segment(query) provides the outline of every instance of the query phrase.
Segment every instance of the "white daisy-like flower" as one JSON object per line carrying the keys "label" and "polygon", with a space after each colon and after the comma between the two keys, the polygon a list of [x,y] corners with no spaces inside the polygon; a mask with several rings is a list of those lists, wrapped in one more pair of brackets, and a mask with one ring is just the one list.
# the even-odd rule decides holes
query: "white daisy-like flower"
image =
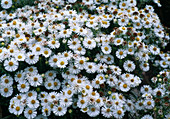
{"label": "white daisy-like flower", "polygon": [[122,71],[118,66],[112,65],[110,67],[114,74],[119,75],[123,72]]}
{"label": "white daisy-like flower", "polygon": [[124,62],[123,66],[125,70],[126,71],[130,72],[134,71],[136,66],[135,65],[132,61],[128,60]]}
{"label": "white daisy-like flower", "polygon": [[65,29],[67,30],[61,30],[59,34],[61,36],[59,37],[65,38],[70,37],[70,36],[72,32],[70,29]]}
{"label": "white daisy-like flower", "polygon": [[36,109],[34,108],[26,108],[24,112],[24,116],[28,119],[32,119],[36,117],[37,113]]}
{"label": "white daisy-like flower", "polygon": [[49,90],[52,89],[53,89],[53,80],[47,80],[44,84],[45,88]]}
{"label": "white daisy-like flower", "polygon": [[124,115],[124,110],[120,108],[118,109],[113,110],[113,116],[116,118],[122,118]]}
{"label": "white daisy-like flower", "polygon": [[17,87],[18,91],[23,92],[21,93],[28,92],[30,87],[28,82],[25,80],[20,80],[18,84],[17,83]]}
{"label": "white daisy-like flower", "polygon": [[32,52],[35,54],[39,55],[43,53],[44,49],[44,47],[42,45],[38,44],[37,44],[31,48]]}
{"label": "white daisy-like flower", "polygon": [[42,107],[42,115],[45,116],[49,116],[51,114],[51,110],[50,106],[46,106],[48,105]]}
{"label": "white daisy-like flower", "polygon": [[8,97],[12,95],[13,91],[13,87],[9,86],[11,87],[4,86],[1,86],[0,91],[1,95],[4,97]]}
{"label": "white daisy-like flower", "polygon": [[101,45],[101,49],[104,54],[110,54],[112,50],[111,46],[107,45],[103,45],[102,47]]}
{"label": "white daisy-like flower", "polygon": [[56,68],[57,67],[57,63],[59,59],[60,58],[56,55],[54,55],[50,57],[49,60],[49,65],[52,67]]}
{"label": "white daisy-like flower", "polygon": [[26,56],[25,55],[24,53],[17,53],[14,55],[16,60],[19,61],[24,61]]}
{"label": "white daisy-like flower", "polygon": [[118,49],[116,52],[116,57],[120,59],[122,59],[126,57],[127,55],[127,51],[123,49]]}
{"label": "white daisy-like flower", "polygon": [[52,51],[48,48],[44,48],[42,54],[43,56],[47,58],[48,57],[51,55]]}
{"label": "white daisy-like flower", "polygon": [[113,111],[112,110],[114,109],[110,108],[109,108],[105,106],[103,108],[102,106],[101,112],[103,116],[109,118],[113,116]]}
{"label": "white daisy-like flower", "polygon": [[151,45],[150,48],[151,53],[154,55],[158,55],[160,52],[160,48],[159,48],[155,46]]}
{"label": "white daisy-like flower", "polygon": [[71,51],[67,51],[69,52],[66,51],[64,52],[63,52],[61,57],[66,58],[64,59],[70,60],[72,58],[73,54]]}
{"label": "white daisy-like flower", "polygon": [[42,84],[43,80],[41,75],[34,73],[36,74],[32,75],[28,81],[29,81],[30,85],[36,87]]}
{"label": "white daisy-like flower", "polygon": [[130,90],[130,86],[127,84],[123,82],[121,82],[121,84],[119,86],[120,90],[124,92],[126,92]]}
{"label": "white daisy-like flower", "polygon": [[74,53],[78,54],[83,55],[86,53],[86,49],[81,46],[78,47],[78,48],[74,50]]}
{"label": "white daisy-like flower", "polygon": [[61,106],[59,106],[55,107],[57,106],[53,107],[53,109],[52,109],[54,114],[57,116],[63,116],[67,111],[67,107]]}
{"label": "white daisy-like flower", "polygon": [[97,69],[96,68],[96,64],[92,62],[88,62],[85,66],[86,72],[89,73],[95,73]]}
{"label": "white daisy-like flower", "polygon": [[97,117],[95,116],[99,115],[100,111],[100,108],[95,106],[91,106],[90,108],[89,106],[89,109],[87,113],[90,117]]}
{"label": "white daisy-like flower", "polygon": [[39,55],[36,54],[31,52],[28,52],[26,55],[25,62],[29,64],[36,64],[39,60]]}
{"label": "white daisy-like flower", "polygon": [[108,64],[113,64],[114,63],[114,59],[113,55],[109,54],[108,55],[104,55],[105,63]]}
{"label": "white daisy-like flower", "polygon": [[86,58],[84,57],[80,57],[76,59],[75,60],[75,65],[77,68],[82,70],[83,69],[84,69],[87,63],[86,62]]}
{"label": "white daisy-like flower", "polygon": [[19,63],[13,58],[9,59],[4,61],[4,66],[6,70],[12,72],[17,70],[19,65]]}
{"label": "white daisy-like flower", "polygon": [[5,9],[9,9],[12,5],[12,0],[2,0],[1,3],[1,7]]}
{"label": "white daisy-like flower", "polygon": [[56,76],[56,72],[52,70],[50,70],[45,73],[45,77],[48,79],[54,79]]}
{"label": "white daisy-like flower", "polygon": [[58,40],[49,40],[47,43],[50,48],[53,49],[61,47],[60,46],[60,44]]}
{"label": "white daisy-like flower", "polygon": [[71,49],[76,49],[81,46],[80,42],[81,43],[79,39],[77,38],[72,39],[68,40],[68,47]]}
{"label": "white daisy-like flower", "polygon": [[80,108],[84,108],[87,107],[88,103],[86,98],[78,98],[77,106]]}
{"label": "white daisy-like flower", "polygon": [[69,97],[65,96],[62,95],[60,99],[60,104],[61,106],[70,107],[68,106],[72,105],[73,101],[72,102],[72,98],[67,98]]}
{"label": "white daisy-like flower", "polygon": [[165,95],[165,91],[163,89],[159,88],[155,88],[153,91],[153,95],[155,96],[159,96],[157,97],[161,96],[161,97]]}
{"label": "white daisy-like flower", "polygon": [[22,114],[22,113],[24,109],[24,105],[23,107],[20,103],[16,103],[15,105],[14,103],[14,112],[12,112],[16,115],[18,115]]}
{"label": "white daisy-like flower", "polygon": [[160,66],[164,68],[168,68],[169,65],[170,67],[170,63],[164,60],[161,60],[160,62]]}
{"label": "white daisy-like flower", "polygon": [[149,63],[145,63],[143,61],[140,65],[140,67],[142,70],[146,72],[147,71],[149,71],[150,67],[149,68]]}
{"label": "white daisy-like flower", "polygon": [[9,76],[8,77],[5,73],[5,75],[3,75],[0,77],[1,81],[0,79],[0,85],[9,87],[12,86],[13,82],[13,78]]}
{"label": "white daisy-like flower", "polygon": [[60,58],[57,62],[57,66],[60,68],[65,68],[68,63],[67,59],[63,58]]}
{"label": "white daisy-like flower", "polygon": [[33,108],[38,108],[39,106],[39,101],[34,97],[30,97],[28,98],[27,99],[27,103],[28,107]]}
{"label": "white daisy-like flower", "polygon": [[153,109],[155,105],[155,103],[153,99],[148,99],[144,101],[144,105],[146,109]]}
{"label": "white daisy-like flower", "polygon": [[117,46],[122,44],[124,40],[123,38],[115,38],[114,40],[114,44]]}
{"label": "white daisy-like flower", "polygon": [[83,46],[88,49],[92,49],[96,47],[96,41],[94,39],[86,38],[83,40]]}

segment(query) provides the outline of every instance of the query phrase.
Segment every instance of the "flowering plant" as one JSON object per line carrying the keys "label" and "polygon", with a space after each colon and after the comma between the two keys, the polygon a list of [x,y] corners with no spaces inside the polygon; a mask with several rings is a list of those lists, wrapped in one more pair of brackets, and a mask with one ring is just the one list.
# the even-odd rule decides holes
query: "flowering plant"
{"label": "flowering plant", "polygon": [[[55,116],[64,116],[67,112],[72,114],[69,118],[74,118],[80,111],[85,115],[92,117],[102,116],[106,118],[121,118],[125,117],[130,118],[138,117],[143,119],[164,118],[169,118],[168,109],[168,87],[170,61],[170,57],[169,53],[163,52],[163,48],[169,43],[169,34],[167,34],[160,22],[159,18],[151,5],[147,5],[143,8],[137,8],[137,0],[84,0],[80,1],[74,0],[40,0],[35,2],[35,6],[26,6],[9,13],[5,9],[0,12],[1,19],[0,24],[0,72],[0,92],[2,101],[7,98],[10,100],[8,107],[9,112],[19,117],[17,118],[40,119],[55,118]],[[148,72],[152,72],[151,76],[147,77]]]}

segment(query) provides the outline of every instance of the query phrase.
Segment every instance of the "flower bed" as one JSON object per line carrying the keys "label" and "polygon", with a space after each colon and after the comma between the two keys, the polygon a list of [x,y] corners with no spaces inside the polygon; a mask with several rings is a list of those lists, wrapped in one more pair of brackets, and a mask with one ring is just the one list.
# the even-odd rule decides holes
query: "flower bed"
{"label": "flower bed", "polygon": [[[136,0],[119,1],[113,0],[81,0],[83,1],[71,0],[66,1],[58,0],[40,0],[35,2],[35,6],[27,6],[15,9],[11,13],[9,10],[2,10],[0,13],[1,18],[0,27],[0,91],[2,103],[6,102],[9,112],[14,115],[10,117],[44,119],[52,119],[56,116],[68,118],[87,118],[91,117],[106,118],[140,118],[144,119],[163,118],[168,118],[169,95],[168,84],[170,77],[170,57],[169,53],[161,51],[166,47],[169,42],[169,35],[164,29],[160,22],[159,18],[151,5],[147,5],[143,8],[138,8]],[[8,0],[1,0],[1,7],[7,9],[12,6],[12,1]],[[154,1],[160,6],[159,2]]]}

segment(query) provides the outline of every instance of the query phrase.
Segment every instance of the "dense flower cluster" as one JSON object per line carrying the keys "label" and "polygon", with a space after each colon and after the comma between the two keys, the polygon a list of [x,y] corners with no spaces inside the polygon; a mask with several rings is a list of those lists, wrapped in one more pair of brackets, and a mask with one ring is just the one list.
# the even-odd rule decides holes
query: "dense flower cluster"
{"label": "dense flower cluster", "polygon": [[[91,117],[95,117],[100,114],[107,118],[113,117],[118,118],[123,118],[126,112],[130,112],[129,116],[153,119],[156,116],[161,118],[168,117],[168,112],[161,113],[167,108],[168,103],[167,99],[169,94],[167,89],[169,76],[170,59],[170,55],[160,50],[167,45],[169,41],[169,36],[164,30],[156,13],[154,13],[154,8],[147,4],[144,9],[137,9],[137,0],[82,0],[82,3],[75,0],[70,0],[66,1],[60,0],[42,0],[37,3],[37,6],[26,6],[22,8],[18,8],[14,13],[8,13],[4,10],[0,12],[1,19],[0,24],[0,40],[1,44],[0,49],[0,70],[5,73],[0,75],[0,94],[4,97],[8,97],[12,96],[9,105],[9,112],[18,115],[23,114],[26,118],[30,119],[34,118],[38,119],[43,118],[45,119],[53,113],[57,116],[62,116],[66,114],[68,108],[79,108],[82,112],[86,113]],[[150,81],[152,85],[143,85],[141,81],[145,80],[143,74],[153,69],[157,73],[161,72],[158,77],[153,77]],[[41,110],[41,114],[38,113],[37,110]],[[159,109],[155,107],[159,105]]]}

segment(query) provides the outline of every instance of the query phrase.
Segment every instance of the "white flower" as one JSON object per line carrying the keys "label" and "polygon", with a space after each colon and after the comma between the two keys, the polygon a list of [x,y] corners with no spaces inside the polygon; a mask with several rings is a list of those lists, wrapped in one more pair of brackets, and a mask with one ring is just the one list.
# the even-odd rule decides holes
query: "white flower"
{"label": "white flower", "polygon": [[38,108],[39,106],[39,101],[34,97],[30,97],[28,98],[27,99],[27,103],[28,107],[33,108]]}
{"label": "white flower", "polygon": [[8,77],[5,73],[5,75],[2,75],[0,78],[0,85],[9,87],[12,86],[13,82],[13,78],[9,76]]}
{"label": "white flower", "polygon": [[1,0],[1,7],[5,9],[9,9],[12,5],[12,0]]}
{"label": "white flower", "polygon": [[63,116],[67,111],[67,107],[61,106],[59,106],[55,107],[57,106],[53,107],[53,109],[52,109],[54,114],[57,116]]}
{"label": "white flower", "polygon": [[158,55],[160,52],[160,48],[159,48],[155,46],[151,45],[150,48],[150,52],[154,55]]}
{"label": "white flower", "polygon": [[110,54],[112,50],[111,46],[107,45],[103,45],[102,47],[101,45],[101,49],[104,54]]}
{"label": "white flower", "polygon": [[134,71],[136,66],[135,65],[132,61],[128,60],[124,62],[123,66],[125,70],[126,71],[130,72]]}
{"label": "white flower", "polygon": [[19,64],[14,58],[10,58],[12,59],[6,60],[4,62],[4,66],[6,70],[11,72],[16,71],[19,65]]}
{"label": "white flower", "polygon": [[44,48],[43,51],[42,55],[47,58],[48,57],[51,55],[52,51],[48,48]]}
{"label": "white flower", "polygon": [[127,51],[123,49],[118,49],[116,52],[116,57],[120,59],[122,59],[126,57],[127,55]]}
{"label": "white flower", "polygon": [[116,118],[122,118],[124,115],[124,110],[120,108],[113,110],[113,116]]}
{"label": "white flower", "polygon": [[83,42],[83,46],[86,48],[91,50],[96,47],[96,41],[94,39],[86,38],[85,38]]}
{"label": "white flower", "polygon": [[11,86],[9,87],[5,86],[1,86],[0,88],[0,92],[3,97],[8,97],[12,95],[13,91],[13,87]]}
{"label": "white flower", "polygon": [[36,74],[32,75],[28,81],[29,81],[30,85],[36,87],[42,84],[43,81],[41,75],[34,73]]}
{"label": "white flower", "polygon": [[25,62],[29,64],[36,64],[39,60],[39,55],[36,54],[31,52],[28,52],[26,55],[26,57]]}
{"label": "white flower", "polygon": [[24,109],[24,105],[23,107],[20,103],[16,103],[15,105],[14,103],[14,112],[12,112],[16,115],[20,115],[23,111]]}
{"label": "white flower", "polygon": [[124,40],[123,38],[115,38],[114,40],[114,44],[117,46],[122,44]]}
{"label": "white flower", "polygon": [[24,116],[28,119],[31,119],[36,117],[37,113],[36,109],[34,108],[26,108],[24,112]]}
{"label": "white flower", "polygon": [[152,99],[148,99],[144,101],[144,105],[146,109],[153,109],[155,105],[154,100]]}
{"label": "white flower", "polygon": [[85,108],[86,107],[88,103],[86,98],[78,98],[77,106],[80,108]]}
{"label": "white flower", "polygon": [[102,106],[101,112],[104,117],[111,118],[109,117],[113,116],[113,111],[112,110],[114,109],[110,108],[109,108],[105,106],[103,108]]}
{"label": "white flower", "polygon": [[87,113],[90,117],[97,117],[95,116],[99,115],[100,111],[100,108],[95,106],[91,106],[90,108],[89,106],[89,109]]}
{"label": "white flower", "polygon": [[50,106],[43,106],[42,109],[42,115],[45,116],[49,116],[51,114],[51,110]]}
{"label": "white flower", "polygon": [[21,93],[29,91],[30,85],[29,87],[29,83],[25,80],[20,80],[17,86],[18,91],[23,92]]}
{"label": "white flower", "polygon": [[92,62],[88,62],[85,66],[86,72],[89,73],[95,73],[97,69],[96,68],[96,64]]}
{"label": "white flower", "polygon": [[140,67],[142,70],[146,72],[147,71],[149,71],[150,67],[149,68],[149,63],[145,63],[143,61],[140,65]]}
{"label": "white flower", "polygon": [[65,68],[68,63],[67,59],[63,58],[60,58],[57,62],[57,66],[60,68]]}
{"label": "white flower", "polygon": [[127,84],[123,82],[121,82],[121,84],[119,86],[120,90],[124,92],[126,92],[130,90],[130,86]]}

